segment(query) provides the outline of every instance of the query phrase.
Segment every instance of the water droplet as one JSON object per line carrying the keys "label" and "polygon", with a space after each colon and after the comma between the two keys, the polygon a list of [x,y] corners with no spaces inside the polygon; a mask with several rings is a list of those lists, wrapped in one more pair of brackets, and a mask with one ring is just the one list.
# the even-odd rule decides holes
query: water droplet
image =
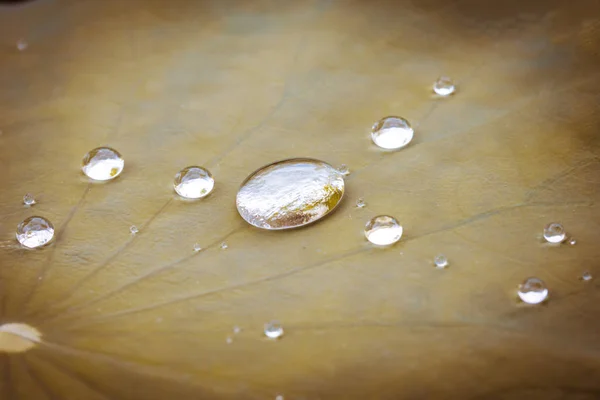
{"label": "water droplet", "polygon": [[220,248],[224,250],[228,248],[228,244],[226,242],[222,242],[220,245]]}
{"label": "water droplet", "polygon": [[133,224],[130,228],[130,233],[133,235],[137,235],[135,234],[139,233],[139,229],[134,225]]}
{"label": "water droplet", "polygon": [[228,336],[226,339],[226,343],[229,344],[231,344],[233,342],[233,338]]}
{"label": "water droplet", "polygon": [[402,227],[394,217],[382,215],[373,218],[366,224],[365,231],[365,235],[368,241],[376,245],[383,246],[390,245],[397,242],[401,238],[403,231]]}
{"label": "water droplet", "polygon": [[546,241],[550,243],[560,243],[564,241],[566,237],[565,231],[563,227],[560,223],[551,223],[545,226],[543,233],[543,236]]}
{"label": "water droplet", "polygon": [[86,154],[82,162],[82,170],[85,175],[94,180],[103,181],[114,179],[121,173],[124,167],[124,160],[120,154],[114,149],[106,147],[101,147],[92,150]]}
{"label": "water droplet", "polygon": [[43,246],[49,243],[53,239],[54,233],[54,227],[50,221],[42,217],[37,216],[33,216],[26,219],[18,225],[16,233],[16,238],[22,246],[29,248],[35,248]]}
{"label": "water droplet", "polygon": [[194,252],[198,252],[202,250],[202,246],[201,248],[200,244],[196,243],[195,245],[194,243],[193,250]]}
{"label": "water droplet", "polygon": [[359,208],[363,208],[367,205],[366,204],[363,198],[359,198],[356,203],[356,207]]}
{"label": "water droplet", "polygon": [[25,194],[23,198],[23,202],[25,206],[31,206],[36,204],[36,201],[33,195],[28,193],[26,194]]}
{"label": "water droplet", "polygon": [[526,279],[523,283],[519,285],[518,291],[518,295],[522,301],[528,304],[538,304],[546,300],[549,292],[544,282],[538,278],[532,277]]}
{"label": "water droplet", "polygon": [[570,246],[571,245],[574,245],[578,242],[574,239],[572,237],[569,241]]}
{"label": "water droplet", "polygon": [[183,169],[175,175],[174,186],[175,191],[182,197],[190,199],[196,199],[204,197],[211,193],[214,187],[214,180],[211,173],[207,169],[196,166],[190,166]]}
{"label": "water droplet", "polygon": [[234,326],[233,329],[233,333],[235,334],[239,334],[241,332],[241,328],[238,326]]}
{"label": "water droplet", "polygon": [[381,148],[391,150],[399,149],[410,143],[414,135],[414,131],[410,124],[405,118],[390,116],[382,119],[375,123],[372,128],[372,139],[375,144]]}
{"label": "water droplet", "polygon": [[17,41],[16,46],[19,51],[23,51],[27,49],[29,44],[28,43],[24,38],[22,38]]}
{"label": "water droplet", "polygon": [[284,400],[284,396],[282,395],[277,395],[275,398],[275,400]]}
{"label": "water droplet", "polygon": [[452,79],[446,76],[442,76],[435,81],[433,85],[433,90],[437,95],[442,96],[449,96],[455,92],[455,85]]}
{"label": "water droplet", "polygon": [[268,338],[272,339],[276,339],[281,338],[284,332],[283,327],[279,322],[275,321],[272,321],[264,325],[264,333]]}
{"label": "water droplet", "polygon": [[236,202],[238,211],[244,220],[255,227],[271,230],[286,229],[300,227],[319,220],[335,209],[342,199],[344,192],[344,180],[340,173],[330,165],[318,160],[303,158],[280,161],[266,166],[252,173],[244,182],[238,192]]}
{"label": "water droplet", "polygon": [[341,164],[337,171],[342,175],[344,176],[348,176],[350,173],[350,171],[346,164]]}
{"label": "water droplet", "polygon": [[592,274],[588,271],[587,271],[582,274],[581,279],[585,281],[589,281],[593,279],[593,278]]}
{"label": "water droplet", "polygon": [[446,268],[449,264],[448,260],[446,256],[442,254],[440,254],[435,257],[434,258],[434,263],[437,268]]}

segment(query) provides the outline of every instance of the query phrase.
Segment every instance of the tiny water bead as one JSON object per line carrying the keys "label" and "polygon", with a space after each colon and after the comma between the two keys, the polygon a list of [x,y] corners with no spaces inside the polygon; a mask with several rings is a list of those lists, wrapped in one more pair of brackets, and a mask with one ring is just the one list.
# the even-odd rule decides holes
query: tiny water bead
{"label": "tiny water bead", "polygon": [[130,233],[133,235],[137,235],[135,234],[139,233],[139,229],[134,225],[133,224],[130,228]]}
{"label": "tiny water bead", "polygon": [[241,332],[241,328],[238,326],[234,326],[233,329],[233,333],[235,334],[239,334]]}
{"label": "tiny water bead", "polygon": [[588,271],[587,271],[582,274],[581,279],[584,281],[589,281],[593,279],[593,278],[592,274]]}
{"label": "tiny water bead", "polygon": [[434,264],[436,267],[437,268],[446,268],[449,264],[448,260],[446,256],[442,254],[440,254],[434,257]]}
{"label": "tiny water bead", "polygon": [[569,244],[573,246],[574,245],[577,243],[576,239],[572,238],[569,240]]}
{"label": "tiny water bead", "polygon": [[23,51],[27,49],[29,45],[27,41],[23,38],[22,38],[17,41],[16,46],[19,51]]}
{"label": "tiny water bead", "polygon": [[118,151],[108,147],[99,147],[88,152],[83,159],[82,164],[82,170],[85,175],[94,180],[99,181],[105,181],[113,179],[120,175],[124,167],[124,160]]}
{"label": "tiny water bead", "polygon": [[264,325],[264,333],[268,338],[272,339],[276,339],[281,338],[284,332],[283,327],[279,322],[275,321],[272,321]]}
{"label": "tiny water bead", "polygon": [[330,165],[322,161],[306,158],[297,158],[276,162],[263,167],[251,174],[242,184],[237,194],[236,201],[237,210],[243,219],[250,224],[261,229],[273,230],[290,229],[306,225],[321,219],[327,215],[337,207],[343,197],[345,184],[344,179],[340,172]]}
{"label": "tiny water bead", "polygon": [[373,142],[379,147],[388,150],[392,150],[399,149],[409,144],[413,138],[414,131],[410,123],[402,117],[388,116],[380,120],[373,125],[371,134]]}
{"label": "tiny water bead", "polygon": [[284,396],[282,395],[277,395],[275,398],[275,400],[284,400]]}
{"label": "tiny water bead", "polygon": [[356,203],[356,207],[359,208],[363,208],[367,205],[366,204],[363,198],[359,198]]}
{"label": "tiny water bead", "polygon": [[546,225],[543,231],[543,236],[546,241],[550,243],[560,243],[564,241],[566,237],[566,234],[563,226],[559,223],[553,222]]}
{"label": "tiny water bead", "polygon": [[16,233],[16,238],[21,245],[28,248],[36,248],[41,247],[49,243],[54,238],[54,228],[51,222],[45,218],[37,216],[33,216],[26,219],[18,225]]}
{"label": "tiny water bead", "polygon": [[549,291],[545,283],[541,279],[534,277],[530,277],[523,281],[519,286],[518,291],[518,295],[520,299],[524,302],[528,304],[537,304],[541,303],[547,299]]}
{"label": "tiny water bead", "polygon": [[197,166],[190,166],[183,169],[176,174],[174,180],[174,189],[180,196],[189,199],[198,199],[206,196],[212,192],[215,183],[212,174],[205,168]]}
{"label": "tiny water bead", "polygon": [[200,244],[196,243],[195,245],[194,243],[193,250],[194,252],[198,252],[202,250],[202,246],[201,248]]}
{"label": "tiny water bead", "polygon": [[31,206],[36,204],[36,201],[33,195],[28,193],[26,194],[25,194],[23,198],[23,202],[25,206]]}
{"label": "tiny water bead", "polygon": [[343,164],[338,168],[338,171],[341,175],[346,176],[348,176],[350,173],[350,171],[347,165]]}
{"label": "tiny water bead", "polygon": [[394,217],[383,215],[375,217],[368,221],[365,227],[365,235],[368,241],[376,245],[385,246],[393,244],[400,240],[404,229]]}
{"label": "tiny water bead", "polygon": [[226,338],[226,343],[229,344],[233,343],[233,338],[229,336]]}
{"label": "tiny water bead", "polygon": [[223,251],[224,250],[228,248],[228,244],[226,242],[222,242],[220,245],[220,247]]}
{"label": "tiny water bead", "polygon": [[435,81],[433,85],[433,90],[437,95],[442,96],[448,96],[454,93],[456,88],[454,83],[452,79],[445,76],[441,76]]}

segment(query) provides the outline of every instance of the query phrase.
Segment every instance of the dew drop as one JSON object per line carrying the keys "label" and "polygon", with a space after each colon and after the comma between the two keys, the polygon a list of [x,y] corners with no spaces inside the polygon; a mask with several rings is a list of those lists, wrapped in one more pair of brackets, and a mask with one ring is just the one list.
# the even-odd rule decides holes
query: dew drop
{"label": "dew drop", "polygon": [[130,228],[130,233],[133,235],[137,235],[135,234],[139,233],[139,229],[134,225],[133,224]]}
{"label": "dew drop", "polygon": [[33,195],[28,193],[26,194],[25,194],[23,198],[23,202],[25,206],[32,206],[36,204],[36,201]]}
{"label": "dew drop", "polygon": [[413,137],[414,131],[409,122],[405,119],[401,117],[389,116],[380,120],[373,125],[371,134],[373,142],[379,147],[384,149],[391,150],[399,149],[409,144]]}
{"label": "dew drop", "polygon": [[350,173],[350,171],[347,165],[343,164],[341,164],[339,168],[336,170],[343,176],[348,176]]}
{"label": "dew drop", "polygon": [[434,263],[437,268],[446,268],[449,264],[448,260],[446,256],[442,254],[440,254],[435,257],[434,258]]}
{"label": "dew drop", "polygon": [[268,338],[273,339],[277,339],[281,337],[284,333],[283,327],[279,322],[275,321],[272,321],[264,325],[264,333]]}
{"label": "dew drop", "polygon": [[581,279],[584,281],[589,281],[593,279],[593,278],[592,274],[588,271],[587,271],[582,274]]}
{"label": "dew drop", "polygon": [[368,241],[376,245],[385,246],[393,244],[400,240],[403,232],[403,228],[394,217],[383,215],[375,217],[368,221],[365,227],[365,235]]}
{"label": "dew drop", "polygon": [[196,199],[204,197],[211,193],[214,187],[214,180],[211,173],[206,168],[195,166],[190,166],[183,169],[176,174],[174,180],[174,189],[180,196],[189,199]]}
{"label": "dew drop", "polygon": [[356,207],[359,208],[363,208],[367,205],[366,204],[363,198],[359,198],[356,203]]}
{"label": "dew drop", "polygon": [[222,242],[220,245],[220,247],[223,251],[224,250],[228,248],[228,244],[226,242]]}
{"label": "dew drop", "polygon": [[37,216],[33,216],[26,219],[18,225],[16,233],[16,238],[22,246],[29,248],[36,248],[41,247],[49,243],[54,238],[54,227],[50,221],[42,217]]}
{"label": "dew drop", "polygon": [[99,147],[88,152],[83,159],[82,164],[82,170],[85,175],[94,180],[99,181],[104,181],[116,178],[122,171],[124,167],[124,160],[120,154],[114,149],[106,147]]}
{"label": "dew drop", "polygon": [[550,243],[560,243],[564,241],[566,237],[565,231],[563,227],[560,223],[550,223],[544,227],[543,236],[546,241]]}
{"label": "dew drop", "polygon": [[19,51],[23,51],[27,49],[29,45],[27,41],[23,38],[22,38],[17,41],[16,46]]}
{"label": "dew drop", "polygon": [[201,248],[200,244],[196,243],[195,245],[194,243],[193,250],[194,252],[198,252],[202,250],[202,246]]}
{"label": "dew drop", "polygon": [[243,183],[237,194],[236,203],[239,214],[251,225],[263,229],[274,230],[294,228],[306,225],[321,219],[335,209],[342,199],[344,192],[344,180],[341,174],[330,165],[322,161],[304,158],[296,158],[277,162],[266,166],[252,173]]}
{"label": "dew drop", "polygon": [[442,96],[449,96],[455,92],[455,85],[452,79],[446,76],[442,76],[435,81],[433,85],[433,90],[437,95]]}
{"label": "dew drop", "polygon": [[546,300],[549,292],[544,282],[538,278],[532,277],[528,278],[519,285],[518,291],[518,295],[520,299],[524,302],[528,304],[538,304]]}

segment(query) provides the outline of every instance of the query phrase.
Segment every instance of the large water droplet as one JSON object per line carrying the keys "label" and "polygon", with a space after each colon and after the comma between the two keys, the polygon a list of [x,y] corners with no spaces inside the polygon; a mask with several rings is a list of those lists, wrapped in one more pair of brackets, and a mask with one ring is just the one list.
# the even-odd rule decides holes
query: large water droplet
{"label": "large water droplet", "polygon": [[442,76],[435,81],[433,85],[433,90],[437,95],[442,96],[448,96],[454,93],[455,89],[455,85],[452,79],[446,76]]}
{"label": "large water droplet", "polygon": [[175,191],[182,197],[190,199],[196,199],[204,197],[211,193],[214,187],[214,180],[211,173],[207,169],[196,166],[190,166],[183,169],[175,175],[174,186]]}
{"label": "large water droplet", "polygon": [[533,277],[528,278],[519,285],[518,291],[518,295],[520,299],[524,302],[528,304],[538,304],[546,300],[549,292],[545,283],[541,279]]}
{"label": "large water droplet", "polygon": [[448,260],[446,256],[442,254],[440,254],[435,257],[434,258],[434,263],[437,268],[446,268],[449,264]]}
{"label": "large water droplet", "polygon": [[54,238],[54,227],[50,221],[42,217],[37,216],[33,216],[26,219],[17,226],[16,237],[20,244],[28,248],[35,248],[43,246],[49,243]]}
{"label": "large water droplet", "polygon": [[403,231],[402,227],[394,217],[383,215],[372,218],[366,225],[365,230],[365,235],[368,241],[376,245],[383,246],[390,245],[397,242],[401,238]]}
{"label": "large water droplet", "polygon": [[565,231],[563,227],[560,223],[551,223],[545,226],[543,233],[543,236],[546,241],[550,243],[560,243],[564,241],[566,237]]}
{"label": "large water droplet", "polygon": [[94,180],[103,181],[114,179],[121,173],[124,167],[124,160],[120,154],[114,149],[106,147],[101,147],[92,150],[86,154],[82,162],[82,170],[86,176]]}
{"label": "large water droplet", "polygon": [[283,327],[279,322],[275,321],[272,321],[264,325],[264,333],[268,338],[272,339],[276,339],[281,338],[284,332]]}
{"label": "large water droplet", "polygon": [[23,198],[23,202],[25,206],[31,206],[36,204],[36,201],[33,195],[28,193],[26,194],[25,194]]}
{"label": "large water droplet", "polygon": [[340,203],[344,193],[344,180],[341,174],[329,164],[318,160],[303,158],[280,161],[266,166],[254,172],[245,180],[237,194],[236,202],[238,211],[244,220],[259,228],[273,230],[299,227],[316,221],[328,214]]}
{"label": "large water droplet", "polygon": [[414,133],[410,123],[405,118],[390,116],[382,119],[375,123],[372,128],[372,139],[375,144],[381,148],[391,150],[399,149],[410,143],[413,137]]}

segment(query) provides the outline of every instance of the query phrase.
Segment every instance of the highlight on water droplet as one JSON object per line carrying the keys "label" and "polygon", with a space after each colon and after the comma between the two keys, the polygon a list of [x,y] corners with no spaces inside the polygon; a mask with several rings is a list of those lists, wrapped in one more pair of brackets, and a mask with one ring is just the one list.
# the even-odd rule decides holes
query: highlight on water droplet
{"label": "highlight on water droplet", "polygon": [[379,147],[388,150],[394,150],[402,148],[409,144],[413,138],[414,131],[410,123],[405,118],[393,116],[388,116],[380,120],[373,125],[371,135],[373,142]]}
{"label": "highlight on water droplet", "polygon": [[283,326],[277,321],[272,321],[265,324],[264,329],[264,333],[268,338],[273,339],[277,339],[282,337],[284,333]]}
{"label": "highlight on water droplet", "polygon": [[198,199],[206,196],[213,191],[215,182],[211,172],[204,168],[197,166],[190,166],[183,169],[176,174],[174,180],[174,189],[181,197],[189,199]]}
{"label": "highlight on water droplet", "polygon": [[446,256],[442,254],[440,254],[434,257],[434,264],[436,268],[446,268],[449,264],[448,260]]}
{"label": "highlight on water droplet", "polygon": [[17,227],[16,238],[21,245],[31,249],[41,247],[49,243],[54,238],[54,228],[51,222],[44,217],[36,216],[32,216],[21,222]]}
{"label": "highlight on water droplet", "polygon": [[560,243],[564,241],[566,237],[566,233],[563,226],[559,223],[553,222],[546,225],[543,231],[543,236],[546,241],[553,244]]}
{"label": "highlight on water droplet", "polygon": [[368,221],[365,227],[364,233],[368,241],[376,245],[385,246],[393,244],[399,241],[403,233],[403,228],[395,218],[387,215],[379,215]]}
{"label": "highlight on water droplet", "polygon": [[359,208],[363,208],[367,205],[366,204],[363,198],[359,198],[356,203],[356,207]]}
{"label": "highlight on water droplet", "polygon": [[36,201],[33,195],[29,193],[28,193],[24,195],[23,200],[23,204],[28,207],[36,204]]}
{"label": "highlight on water droplet", "polygon": [[340,174],[344,176],[348,176],[350,173],[350,171],[347,165],[345,164],[341,164],[339,168],[337,170]]}
{"label": "highlight on water droplet", "polygon": [[325,162],[313,159],[303,158],[295,158],[281,161],[265,166],[254,172],[244,181],[237,194],[236,201],[238,212],[246,222],[256,227],[269,230],[289,229],[303,226],[317,221],[326,216],[337,207],[343,197],[344,191],[344,177],[334,168]]}
{"label": "highlight on water droplet", "polygon": [[437,95],[442,96],[448,96],[454,93],[456,88],[454,83],[452,79],[446,76],[442,76],[435,81],[433,85],[433,90]]}
{"label": "highlight on water droplet", "polygon": [[526,279],[519,285],[518,290],[518,295],[521,300],[525,303],[530,304],[538,304],[544,302],[547,298],[549,293],[548,289],[546,285],[541,279],[535,277],[531,277]]}
{"label": "highlight on water droplet", "polygon": [[134,225],[133,224],[130,228],[130,233],[133,235],[137,235],[135,234],[139,233],[139,229]]}
{"label": "highlight on water droplet", "polygon": [[23,51],[27,49],[29,45],[29,44],[26,39],[22,38],[21,38],[17,41],[16,46],[19,51]]}
{"label": "highlight on water droplet", "polygon": [[593,275],[588,271],[586,271],[582,274],[581,279],[581,280],[585,281],[589,281],[593,279]]}
{"label": "highlight on water droplet", "polygon": [[105,181],[113,179],[120,175],[124,167],[124,160],[118,151],[108,147],[99,147],[88,152],[84,157],[82,163],[82,170],[85,175],[94,180],[99,181]]}
{"label": "highlight on water droplet", "polygon": [[27,324],[21,323],[7,323],[0,326],[0,352],[11,353],[23,353],[37,346],[41,341],[41,334],[39,330]]}
{"label": "highlight on water droplet", "polygon": [[226,242],[222,242],[220,245],[220,247],[223,251],[224,250],[228,248],[228,244]]}

